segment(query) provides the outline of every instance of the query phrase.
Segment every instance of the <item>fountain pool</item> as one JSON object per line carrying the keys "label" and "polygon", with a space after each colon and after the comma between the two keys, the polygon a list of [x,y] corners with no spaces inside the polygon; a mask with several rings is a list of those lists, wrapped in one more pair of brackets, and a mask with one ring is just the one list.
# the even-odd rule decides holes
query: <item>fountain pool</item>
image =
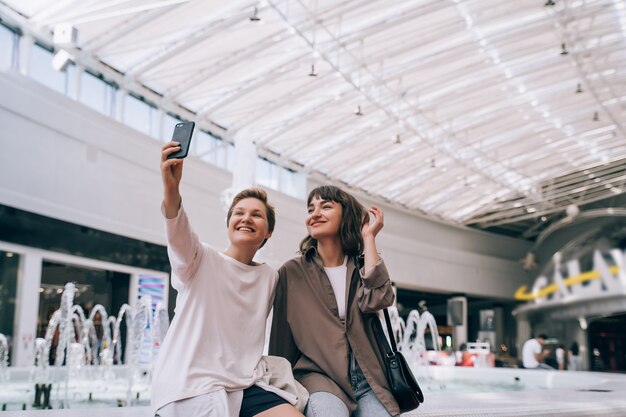
{"label": "fountain pool", "polygon": [[[7,367],[7,343],[0,337],[0,410],[0,416],[65,417],[83,416],[80,410],[89,409],[89,417],[151,417],[149,409],[151,364],[158,353],[157,346],[164,336],[169,322],[166,310],[161,306],[152,311],[149,299],[140,300],[133,306],[125,305],[116,316],[108,316],[104,310],[96,306],[88,317],[72,301],[73,286],[68,285],[60,310],[54,315],[45,339],[36,342],[36,360],[32,367]],[[577,416],[626,415],[626,403],[619,392],[626,392],[626,376],[586,372],[528,370],[507,368],[435,366],[429,364],[443,362],[432,359],[431,351],[426,350],[425,330],[430,327],[431,345],[438,349],[437,327],[429,311],[411,312],[405,322],[395,309],[390,309],[397,344],[408,360],[425,394],[426,400],[419,410],[402,416],[458,416],[471,415],[490,416],[513,415],[525,416],[544,415]],[[62,338],[56,349],[60,352],[53,365],[47,364],[54,331]],[[106,327],[100,342],[95,338],[93,321],[97,311]],[[127,324],[126,347],[122,350],[120,328],[123,319]],[[609,412],[603,413],[595,399],[601,400]],[[557,408],[567,412],[559,414],[543,413]],[[54,410],[38,410],[49,404]],[[596,406],[590,412],[588,404]]]}
{"label": "fountain pool", "polygon": [[[401,417],[425,417],[478,416],[482,417],[521,416],[527,417],[540,415],[544,416],[575,417],[626,416],[626,401],[622,394],[626,389],[626,376],[600,373],[563,371],[529,370],[505,368],[475,368],[430,366],[426,367],[415,367],[415,372],[424,390],[425,402],[414,412],[406,413]],[[133,403],[134,407],[116,407],[116,400],[126,398],[126,374],[121,369],[118,376],[109,383],[108,391],[95,393],[92,402],[88,400],[87,385],[80,387],[77,395],[69,394],[71,409],[38,411],[34,410],[0,413],[0,417],[83,417],[87,406],[90,417],[152,417],[147,402],[149,391],[146,386],[140,401]],[[12,369],[10,377],[15,387],[19,386],[16,380],[21,377],[28,381],[28,369],[23,369],[21,376],[18,369]],[[21,410],[21,405],[15,401],[8,410]],[[28,389],[28,382],[23,387]]]}

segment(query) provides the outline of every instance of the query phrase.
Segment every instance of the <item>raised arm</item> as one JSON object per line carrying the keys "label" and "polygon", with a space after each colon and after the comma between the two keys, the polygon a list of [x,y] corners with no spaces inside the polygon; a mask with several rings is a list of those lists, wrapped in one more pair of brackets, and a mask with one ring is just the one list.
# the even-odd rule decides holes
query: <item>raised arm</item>
{"label": "raised arm", "polygon": [[384,215],[381,209],[373,204],[367,212],[373,216],[373,221],[367,216],[361,230],[364,243],[364,264],[360,272],[362,284],[357,291],[360,310],[365,313],[376,312],[384,308],[392,305],[395,299],[389,275],[383,261],[378,254],[375,238],[384,225]]}
{"label": "raised arm", "polygon": [[163,146],[161,154],[161,170],[164,193],[162,208],[163,213],[166,219],[166,229],[168,248],[168,255],[173,273],[183,283],[191,279],[199,264],[203,253],[201,244],[197,236],[193,231],[185,212],[182,207],[182,199],[179,189],[180,182],[182,177],[183,159],[167,159],[168,155],[180,149],[177,142],[169,142]]}
{"label": "raised arm", "polygon": [[166,218],[171,219],[177,216],[182,200],[179,189],[180,182],[182,178],[183,159],[167,159],[167,156],[180,150],[179,142],[170,141],[162,147],[161,158],[161,170],[164,194],[163,206]]}
{"label": "raised arm", "polygon": [[[364,273],[367,274],[374,269],[374,268],[378,263],[380,259],[377,250],[375,239],[377,235],[384,226],[384,215],[381,209],[374,205],[372,205],[368,211],[368,215],[364,221],[361,232],[362,234],[364,245]],[[369,213],[373,216],[374,220],[370,220]]]}

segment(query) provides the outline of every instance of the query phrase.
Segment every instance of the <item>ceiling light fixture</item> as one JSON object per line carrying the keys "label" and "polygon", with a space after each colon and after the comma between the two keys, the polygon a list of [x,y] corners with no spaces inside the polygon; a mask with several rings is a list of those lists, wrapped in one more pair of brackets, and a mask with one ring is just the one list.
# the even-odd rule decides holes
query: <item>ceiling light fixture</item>
{"label": "ceiling light fixture", "polygon": [[57,71],[64,71],[70,64],[74,62],[75,57],[65,50],[60,48],[54,55],[51,64],[53,68]]}
{"label": "ceiling light fixture", "polygon": [[261,20],[259,16],[258,18],[258,10],[255,6],[253,15],[248,19],[253,22],[257,22]]}
{"label": "ceiling light fixture", "polygon": [[566,214],[565,220],[571,222],[579,215],[580,211],[579,207],[575,204],[571,204],[566,207],[565,212],[565,216]]}
{"label": "ceiling light fixture", "polygon": [[400,134],[396,134],[395,137],[395,144],[399,144],[401,143],[401,139]]}
{"label": "ceiling light fixture", "polygon": [[430,164],[431,168],[436,168],[436,162],[435,158],[433,158],[430,160]]}
{"label": "ceiling light fixture", "polygon": [[593,121],[595,122],[599,121],[599,113],[596,111],[595,110],[593,117]]}
{"label": "ceiling light fixture", "polygon": [[580,83],[578,83],[577,86],[575,93],[578,94],[582,93],[583,92],[582,87]]}
{"label": "ceiling light fixture", "polygon": [[75,45],[77,42],[77,29],[72,25],[68,23],[64,23],[55,25],[53,29],[53,44],[60,46],[66,46]]}
{"label": "ceiling light fixture", "polygon": [[311,66],[311,70],[309,74],[307,74],[311,77],[317,77],[318,75],[315,70],[315,67],[313,63]]}
{"label": "ceiling light fixture", "polygon": [[363,116],[362,109],[361,111],[361,106],[359,105],[357,105],[357,107],[354,112],[355,115],[358,116]]}
{"label": "ceiling light fixture", "polygon": [[547,0],[545,4],[543,5],[546,7],[548,7],[555,6],[555,2],[552,0]]}
{"label": "ceiling light fixture", "polygon": [[566,45],[567,44],[563,43],[561,45],[561,51],[560,55],[567,55],[569,53],[566,47]]}

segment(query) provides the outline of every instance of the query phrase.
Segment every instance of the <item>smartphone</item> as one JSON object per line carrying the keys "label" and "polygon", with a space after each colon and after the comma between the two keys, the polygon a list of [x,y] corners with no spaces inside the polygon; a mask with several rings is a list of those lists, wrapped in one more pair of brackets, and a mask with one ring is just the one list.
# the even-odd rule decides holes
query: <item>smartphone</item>
{"label": "smartphone", "polygon": [[180,145],[180,150],[167,156],[167,159],[171,159],[173,158],[180,159],[185,158],[188,154],[190,147],[191,140],[195,124],[192,120],[188,122],[181,122],[176,124],[173,131],[172,140],[178,142]]}

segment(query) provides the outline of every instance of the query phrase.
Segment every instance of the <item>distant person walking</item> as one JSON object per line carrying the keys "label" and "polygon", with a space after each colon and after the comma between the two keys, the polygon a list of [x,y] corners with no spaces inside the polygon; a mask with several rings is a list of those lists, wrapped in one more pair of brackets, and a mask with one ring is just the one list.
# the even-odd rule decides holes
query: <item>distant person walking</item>
{"label": "distant person walking", "polygon": [[565,348],[563,344],[559,344],[555,352],[557,365],[559,370],[564,370],[566,369],[565,354]]}
{"label": "distant person walking", "polygon": [[582,371],[582,366],[579,346],[577,342],[572,342],[568,352],[568,369],[575,371]]}
{"label": "distant person walking", "polygon": [[549,351],[543,348],[548,337],[544,334],[541,334],[536,337],[528,340],[524,343],[522,351],[522,359],[524,368],[529,369],[555,369],[544,363],[543,360],[549,355]]}

